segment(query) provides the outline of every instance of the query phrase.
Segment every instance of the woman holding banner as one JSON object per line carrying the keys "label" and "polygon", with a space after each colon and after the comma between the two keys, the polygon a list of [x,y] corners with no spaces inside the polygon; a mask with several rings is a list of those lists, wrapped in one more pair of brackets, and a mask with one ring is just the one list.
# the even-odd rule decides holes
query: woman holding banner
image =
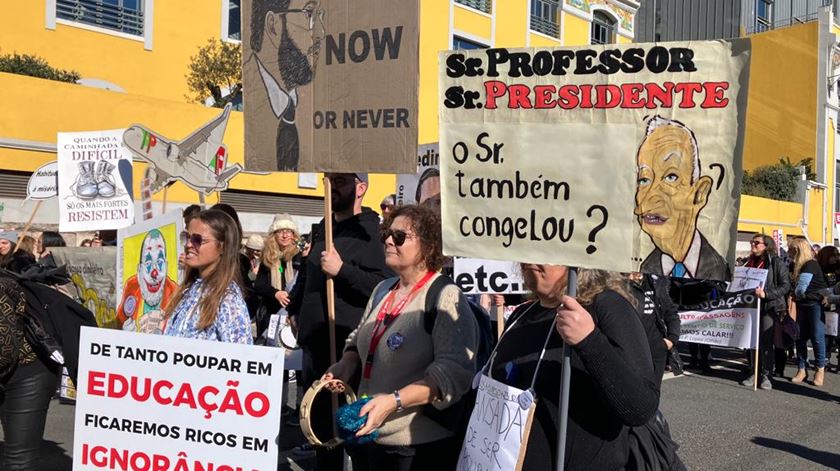
{"label": "woman holding banner", "polygon": [[628,460],[629,444],[627,428],[644,424],[654,416],[659,402],[659,380],[655,378],[648,339],[634,307],[635,301],[626,280],[617,274],[596,270],[579,270],[578,297],[566,296],[568,270],[566,266],[522,264],[524,283],[536,295],[536,301],[519,306],[510,317],[505,331],[489,364],[489,372],[493,379],[517,388],[531,391],[536,398],[536,409],[527,444],[523,470],[555,469],[559,407],[558,402],[563,359],[563,341],[572,346],[569,419],[566,440],[565,470],[587,469],[610,470],[623,469]]}
{"label": "woman holding banner", "polygon": [[165,325],[163,330],[165,335],[237,343],[251,344],[253,340],[251,335],[250,318],[239,283],[240,274],[239,251],[239,232],[233,219],[222,211],[210,209],[199,213],[189,222],[188,230],[182,234],[184,239],[186,272],[184,280],[165,309]]}
{"label": "woman holding banner", "polygon": [[[478,341],[478,327],[466,299],[456,285],[438,273],[443,264],[440,219],[433,209],[417,205],[396,207],[382,232],[386,265],[398,274],[398,280],[388,278],[376,288],[359,325],[348,338],[342,359],[329,368],[322,380],[340,379],[346,383],[355,375],[362,373],[358,393],[373,397],[361,409],[360,416],[368,415],[366,421],[356,435],[360,437],[376,431],[375,442],[347,449],[353,459],[353,470],[408,470],[455,469],[461,443],[452,430],[433,418],[430,408],[445,409],[467,392],[475,370],[475,353]],[[428,296],[437,296],[434,313],[426,310]],[[377,293],[386,294],[377,300]]]}
{"label": "woman holding banner", "polygon": [[795,383],[800,383],[807,380],[807,342],[809,338],[813,347],[817,370],[813,379],[813,384],[818,387],[823,385],[826,360],[825,351],[825,331],[824,316],[821,304],[824,292],[828,288],[820,265],[814,258],[814,253],[808,241],[803,237],[796,237],[789,246],[789,252],[793,260],[794,268],[793,277],[795,281],[794,290],[794,297],[796,304],[797,320],[800,330],[800,335],[796,342],[796,351],[798,359],[798,371],[791,381]]}

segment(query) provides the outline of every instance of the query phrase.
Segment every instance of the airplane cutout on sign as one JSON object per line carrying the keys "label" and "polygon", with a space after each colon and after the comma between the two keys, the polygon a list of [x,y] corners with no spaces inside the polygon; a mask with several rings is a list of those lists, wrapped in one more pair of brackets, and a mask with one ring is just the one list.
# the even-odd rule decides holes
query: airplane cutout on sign
{"label": "airplane cutout on sign", "polygon": [[222,142],[231,108],[229,103],[220,115],[197,130],[181,141],[175,142],[153,132],[143,125],[135,124],[129,127],[123,135],[124,144],[137,158],[150,164],[151,192],[155,193],[175,181],[181,181],[193,189],[208,195],[228,188],[229,180],[244,169],[240,164],[227,165],[227,148]]}

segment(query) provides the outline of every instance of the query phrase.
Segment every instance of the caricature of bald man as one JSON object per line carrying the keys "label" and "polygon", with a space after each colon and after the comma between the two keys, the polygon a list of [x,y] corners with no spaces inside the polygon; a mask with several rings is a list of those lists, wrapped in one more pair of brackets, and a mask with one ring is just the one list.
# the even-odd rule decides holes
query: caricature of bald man
{"label": "caricature of bald man", "polygon": [[673,277],[722,280],[730,278],[728,263],[715,250],[697,228],[697,219],[708,200],[713,181],[709,176],[701,176],[698,145],[693,132],[680,122],[656,116],[648,122],[645,138],[637,152],[637,184],[635,213],[642,229],[650,238],[655,248],[642,263],[640,271]]}

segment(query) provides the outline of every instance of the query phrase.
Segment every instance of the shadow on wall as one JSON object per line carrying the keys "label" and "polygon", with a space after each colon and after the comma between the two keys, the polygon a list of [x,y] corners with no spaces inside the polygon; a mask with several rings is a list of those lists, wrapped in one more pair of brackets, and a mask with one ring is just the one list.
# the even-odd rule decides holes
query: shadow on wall
{"label": "shadow on wall", "polygon": [[760,446],[784,451],[795,455],[831,469],[840,470],[840,455],[824,451],[816,450],[794,443],[761,437],[754,437],[751,441]]}

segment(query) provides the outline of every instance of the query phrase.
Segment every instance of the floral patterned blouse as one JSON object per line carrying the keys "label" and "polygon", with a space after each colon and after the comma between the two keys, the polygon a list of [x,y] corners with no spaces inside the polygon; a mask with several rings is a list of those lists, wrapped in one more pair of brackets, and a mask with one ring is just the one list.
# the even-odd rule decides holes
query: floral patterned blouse
{"label": "floral patterned blouse", "polygon": [[197,326],[200,314],[198,305],[201,295],[203,280],[199,277],[185,293],[183,297],[166,323],[164,335],[234,343],[252,344],[251,321],[241,290],[235,282],[231,282],[219,306],[219,310],[215,322],[205,330],[199,330]]}

